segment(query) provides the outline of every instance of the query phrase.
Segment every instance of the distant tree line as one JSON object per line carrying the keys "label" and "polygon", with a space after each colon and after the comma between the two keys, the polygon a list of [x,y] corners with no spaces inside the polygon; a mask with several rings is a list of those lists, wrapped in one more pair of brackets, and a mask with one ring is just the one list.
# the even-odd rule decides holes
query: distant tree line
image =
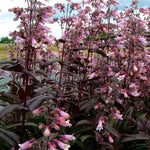
{"label": "distant tree line", "polygon": [[9,44],[14,42],[15,38],[2,37],[1,39],[0,37],[0,44]]}

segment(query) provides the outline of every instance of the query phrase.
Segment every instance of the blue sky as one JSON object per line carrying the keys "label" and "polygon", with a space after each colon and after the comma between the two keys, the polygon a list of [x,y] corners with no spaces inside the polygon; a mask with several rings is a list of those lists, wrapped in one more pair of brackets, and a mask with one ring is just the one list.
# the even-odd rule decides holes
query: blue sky
{"label": "blue sky", "polygon": [[[11,8],[19,6],[19,7],[23,7],[25,6],[24,1],[26,0],[2,0],[4,1],[0,0],[2,1],[0,5],[0,11],[1,9],[0,14],[0,37],[8,36],[10,32],[14,31],[19,23],[20,22],[17,22],[13,21],[14,16],[13,13],[8,12],[8,9]],[[120,2],[120,6],[119,4],[118,8],[121,12],[123,10],[125,6],[129,6],[131,4],[132,0],[116,0]],[[61,35],[59,25],[57,24],[53,25],[51,25],[51,29],[53,34],[58,37],[59,36]],[[150,7],[150,0],[139,0],[138,6],[141,7]],[[49,4],[53,6],[55,2],[63,2],[61,1],[65,2],[65,0],[49,0]],[[76,1],[80,1],[78,0],[73,0]]]}

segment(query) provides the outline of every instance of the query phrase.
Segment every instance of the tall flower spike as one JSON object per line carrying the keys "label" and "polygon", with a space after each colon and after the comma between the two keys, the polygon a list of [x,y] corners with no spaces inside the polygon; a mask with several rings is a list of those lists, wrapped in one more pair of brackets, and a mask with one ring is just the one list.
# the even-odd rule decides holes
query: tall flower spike
{"label": "tall flower spike", "polygon": [[70,145],[63,143],[60,141],[56,139],[54,139],[54,141],[61,149],[65,150],[69,150],[70,146]]}

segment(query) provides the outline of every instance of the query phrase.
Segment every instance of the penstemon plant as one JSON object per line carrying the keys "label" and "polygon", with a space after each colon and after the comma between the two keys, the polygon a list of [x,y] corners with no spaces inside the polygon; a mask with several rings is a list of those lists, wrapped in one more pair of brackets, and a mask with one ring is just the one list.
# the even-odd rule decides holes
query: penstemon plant
{"label": "penstemon plant", "polygon": [[[117,8],[118,2],[114,0],[84,0],[77,2],[70,0],[66,0],[65,3],[56,3],[54,7],[48,6],[36,0],[24,0],[28,8],[13,8],[9,10],[16,14],[15,21],[20,19],[19,31],[15,31],[9,34],[15,38],[14,47],[10,49],[10,60],[0,62],[1,66],[1,77],[10,79],[2,86],[1,97],[1,102],[3,107],[0,111],[1,126],[0,131],[1,142],[5,141],[0,149],[32,149],[49,150],[61,149],[65,150],[72,149],[95,150],[112,149],[117,150],[126,149],[148,149],[150,146],[149,139],[149,115],[150,71],[149,30],[149,8],[137,8],[138,0],[133,1],[130,8],[126,8],[120,13]],[[58,40],[50,34],[50,29],[46,26],[46,22],[51,23],[59,22],[63,36]],[[58,18],[54,18],[58,10],[63,15]],[[57,52],[52,49],[57,48]]]}

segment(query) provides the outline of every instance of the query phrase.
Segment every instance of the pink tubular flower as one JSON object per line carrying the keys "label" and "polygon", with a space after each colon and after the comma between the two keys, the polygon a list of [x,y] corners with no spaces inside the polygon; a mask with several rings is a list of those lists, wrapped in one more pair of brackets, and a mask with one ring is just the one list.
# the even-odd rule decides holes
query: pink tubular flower
{"label": "pink tubular flower", "polygon": [[131,84],[130,83],[129,88],[137,89],[137,82]]}
{"label": "pink tubular flower", "polygon": [[122,74],[124,75],[120,75],[117,79],[120,81],[124,79],[126,75],[127,74]]}
{"label": "pink tubular flower", "polygon": [[125,98],[128,98],[128,95],[126,89],[124,89],[123,92]]}
{"label": "pink tubular flower", "polygon": [[63,125],[65,125],[66,124],[65,119],[66,118],[61,117],[57,117],[58,124]]}
{"label": "pink tubular flower", "polygon": [[37,48],[38,46],[39,48],[39,45],[36,40],[32,37],[31,38],[32,42],[32,46]]}
{"label": "pink tubular flower", "polygon": [[55,130],[59,130],[60,128],[58,125],[53,122],[52,124],[55,129]]}
{"label": "pink tubular flower", "polygon": [[133,70],[136,72],[138,72],[138,69],[136,65],[134,63],[133,68]]}
{"label": "pink tubular flower", "polygon": [[114,141],[110,134],[111,133],[106,134],[108,135],[108,139],[110,143],[114,143]]}
{"label": "pink tubular flower", "polygon": [[17,44],[24,44],[22,43],[26,42],[26,40],[18,36],[17,36],[15,41],[13,41]]}
{"label": "pink tubular flower", "polygon": [[119,49],[121,49],[125,48],[124,45],[119,44],[115,44],[114,46]]}
{"label": "pink tubular flower", "polygon": [[50,134],[49,126],[46,126],[46,127],[43,134],[45,135],[43,136],[49,136]]}
{"label": "pink tubular flower", "polygon": [[66,119],[70,117],[71,116],[67,113],[57,108],[55,109],[61,116],[62,117]]}
{"label": "pink tubular flower", "polygon": [[116,118],[120,120],[123,120],[123,118],[121,114],[115,113],[114,114],[114,118]]}
{"label": "pink tubular flower", "polygon": [[67,127],[71,127],[72,125],[70,122],[70,120],[68,120],[64,122],[66,123],[61,126]]}
{"label": "pink tubular flower", "polygon": [[70,147],[70,145],[63,143],[60,141],[56,139],[52,140],[62,149],[64,150],[68,150]]}
{"label": "pink tubular flower", "polygon": [[44,107],[39,107],[41,108],[38,108],[32,111],[33,115],[36,115],[40,113],[43,108]]}
{"label": "pink tubular flower", "polygon": [[100,106],[100,104],[98,104],[94,106],[94,108],[95,110],[99,108]]}
{"label": "pink tubular flower", "polygon": [[116,101],[120,104],[122,104],[122,100],[118,98],[116,98]]}
{"label": "pink tubular flower", "polygon": [[65,139],[70,141],[71,140],[75,140],[75,137],[72,135],[60,135],[60,137],[65,138]]}
{"label": "pink tubular flower", "polygon": [[42,123],[37,127],[40,129],[42,129],[44,124]]}
{"label": "pink tubular flower", "polygon": [[56,150],[54,146],[49,142],[48,143],[50,150]]}
{"label": "pink tubular flower", "polygon": [[131,96],[137,97],[141,95],[141,92],[134,91],[129,93],[131,94],[129,95],[133,95]]}
{"label": "pink tubular flower", "polygon": [[30,139],[32,140],[27,141],[22,144],[17,144],[20,146],[19,150],[24,150],[28,148],[32,147],[34,140],[35,139]]}
{"label": "pink tubular flower", "polygon": [[136,39],[144,45],[148,44],[147,43],[147,40],[143,37],[139,37]]}
{"label": "pink tubular flower", "polygon": [[97,74],[97,72],[94,72],[88,76],[90,80],[91,79],[94,78]]}
{"label": "pink tubular flower", "polygon": [[97,130],[101,131],[103,128],[102,123],[103,117],[100,117],[96,130]]}

